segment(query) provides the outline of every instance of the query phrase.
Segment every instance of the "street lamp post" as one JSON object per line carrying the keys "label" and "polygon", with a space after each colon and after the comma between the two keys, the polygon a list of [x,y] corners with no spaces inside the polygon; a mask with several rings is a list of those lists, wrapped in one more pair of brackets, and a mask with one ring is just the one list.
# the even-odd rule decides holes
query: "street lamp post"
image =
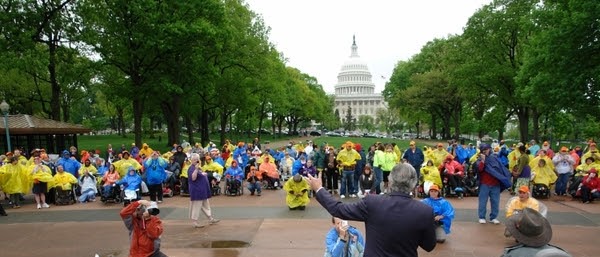
{"label": "street lamp post", "polygon": [[8,103],[4,100],[0,104],[0,109],[4,115],[4,123],[6,130],[6,137],[8,149],[8,152],[11,152],[11,146],[9,130],[8,121],[8,116],[10,107]]}

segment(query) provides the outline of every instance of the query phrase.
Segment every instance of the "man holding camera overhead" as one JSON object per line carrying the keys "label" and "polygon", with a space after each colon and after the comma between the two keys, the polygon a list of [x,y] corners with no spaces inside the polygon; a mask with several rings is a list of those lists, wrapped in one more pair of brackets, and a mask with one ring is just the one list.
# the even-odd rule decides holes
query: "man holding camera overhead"
{"label": "man holding camera overhead", "polygon": [[130,236],[130,248],[129,257],[162,257],[167,256],[160,251],[160,237],[163,231],[162,220],[157,216],[160,212],[157,203],[145,200],[142,200],[133,202],[121,210],[120,215],[124,222]]}

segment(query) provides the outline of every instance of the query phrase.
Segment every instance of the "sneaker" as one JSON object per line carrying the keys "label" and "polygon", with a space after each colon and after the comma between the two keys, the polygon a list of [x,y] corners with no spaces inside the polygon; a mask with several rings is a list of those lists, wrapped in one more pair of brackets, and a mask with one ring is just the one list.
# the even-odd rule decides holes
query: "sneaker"
{"label": "sneaker", "polygon": [[211,225],[212,225],[217,223],[221,220],[213,218],[209,221],[210,226]]}
{"label": "sneaker", "polygon": [[496,219],[492,219],[491,221],[492,223],[497,225],[500,224],[500,221]]}
{"label": "sneaker", "polygon": [[340,195],[340,198],[343,199],[345,198],[345,195]]}
{"label": "sneaker", "polygon": [[158,200],[157,203],[160,204],[164,201],[161,200]]}
{"label": "sneaker", "polygon": [[39,204],[37,204],[37,209],[41,209],[41,205]]}
{"label": "sneaker", "polygon": [[255,194],[253,191],[249,194],[252,196]]}
{"label": "sneaker", "polygon": [[350,196],[351,198],[355,198],[358,196],[355,194],[351,194]]}
{"label": "sneaker", "polygon": [[196,228],[202,228],[206,226],[203,224],[201,224],[194,222],[193,227]]}
{"label": "sneaker", "polygon": [[50,208],[50,207],[47,203],[43,203],[45,204],[42,204],[42,208]]}
{"label": "sneaker", "polygon": [[484,219],[479,219],[479,223],[482,224],[486,224],[486,220]]}

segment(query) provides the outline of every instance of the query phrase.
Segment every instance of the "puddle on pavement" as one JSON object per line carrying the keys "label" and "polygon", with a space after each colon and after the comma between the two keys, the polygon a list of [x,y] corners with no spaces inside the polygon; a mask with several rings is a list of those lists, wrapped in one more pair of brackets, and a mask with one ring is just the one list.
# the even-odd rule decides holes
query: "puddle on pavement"
{"label": "puddle on pavement", "polygon": [[194,248],[244,248],[249,246],[250,244],[249,242],[234,240],[217,240],[213,241],[203,241],[190,244],[189,247]]}

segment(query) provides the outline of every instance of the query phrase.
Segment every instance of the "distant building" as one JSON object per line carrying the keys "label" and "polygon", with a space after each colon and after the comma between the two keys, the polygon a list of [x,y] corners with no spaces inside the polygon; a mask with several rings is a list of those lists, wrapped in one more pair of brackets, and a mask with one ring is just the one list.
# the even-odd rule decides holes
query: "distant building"
{"label": "distant building", "polygon": [[355,37],[353,37],[353,41],[351,49],[351,55],[349,59],[344,62],[337,77],[338,81],[335,86],[335,109],[339,112],[342,122],[346,119],[349,105],[351,109],[352,118],[357,119],[362,115],[367,115],[372,117],[376,121],[376,114],[378,109],[387,109],[387,104],[380,92],[375,92],[375,85],[372,81],[372,76],[366,63],[358,55]]}

